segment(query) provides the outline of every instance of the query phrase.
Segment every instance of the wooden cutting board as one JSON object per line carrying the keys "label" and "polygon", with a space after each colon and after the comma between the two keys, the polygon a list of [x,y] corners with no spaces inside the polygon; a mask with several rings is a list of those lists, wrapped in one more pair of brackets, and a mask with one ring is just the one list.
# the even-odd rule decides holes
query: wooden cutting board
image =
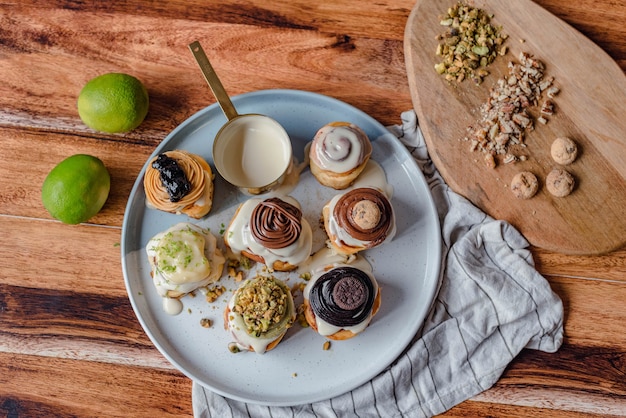
{"label": "wooden cutting board", "polygon": [[[479,86],[468,80],[460,83],[447,81],[435,71],[437,36],[445,32],[438,19],[456,0],[418,0],[408,20],[405,33],[405,56],[410,90],[416,112],[433,161],[449,186],[495,218],[508,221],[520,230],[530,243],[538,247],[569,254],[601,254],[626,245],[626,77],[615,61],[591,41],[564,22],[529,0],[474,0],[473,5],[493,14],[492,23],[501,26],[509,37],[506,42],[510,52],[497,58],[488,68],[491,74]],[[526,135],[528,160],[509,164],[500,163],[494,170],[484,165],[484,153],[470,150],[469,142],[460,140],[467,135],[467,128],[480,120],[480,105],[487,100],[490,89],[498,79],[508,74],[507,65],[510,61],[518,62],[520,52],[529,52],[545,64],[547,76],[553,76],[561,92],[554,98],[556,112],[545,126],[535,122],[535,129]],[[566,167],[574,176],[578,184],[571,195],[561,198],[553,197],[547,190],[544,182],[547,174],[558,165],[550,157],[550,147],[554,138],[567,135],[579,144],[578,160]],[[540,186],[536,196],[528,200],[517,199],[508,188],[512,177],[520,171],[531,171],[538,177]],[[531,108],[530,114],[539,115],[538,108]]]}

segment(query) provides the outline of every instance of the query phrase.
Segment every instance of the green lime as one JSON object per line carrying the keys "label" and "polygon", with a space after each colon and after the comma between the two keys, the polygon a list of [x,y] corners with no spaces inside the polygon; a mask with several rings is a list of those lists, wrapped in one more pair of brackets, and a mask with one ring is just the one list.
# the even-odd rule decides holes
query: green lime
{"label": "green lime", "polygon": [[67,224],[77,224],[88,220],[100,211],[108,197],[110,186],[110,176],[108,171],[101,160],[93,156],[82,154],[76,154],[63,160],[49,172],[42,186],[42,202],[47,211],[54,217]]}
{"label": "green lime", "polygon": [[107,73],[94,78],[87,82],[79,94],[77,105],[80,118],[88,127],[98,131],[113,133],[128,132],[139,126],[147,114],[149,105],[149,97],[145,86],[136,78],[130,75],[122,73]]}

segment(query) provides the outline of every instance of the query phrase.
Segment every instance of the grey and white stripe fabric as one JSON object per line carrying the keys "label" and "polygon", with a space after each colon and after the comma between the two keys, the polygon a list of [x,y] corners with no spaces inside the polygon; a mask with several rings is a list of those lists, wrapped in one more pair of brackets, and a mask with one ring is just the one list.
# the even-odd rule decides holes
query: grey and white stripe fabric
{"label": "grey and white stripe fabric", "polygon": [[535,270],[528,244],[521,234],[508,223],[491,218],[447,186],[431,162],[414,111],[406,111],[401,115],[402,125],[388,127],[409,149],[426,177],[437,206],[442,229],[443,253],[440,289],[423,326],[405,352],[388,368],[372,380],[348,393],[325,401],[293,407],[271,407],[244,403],[224,398],[194,382],[192,392],[194,417],[224,417],[429,417],[441,413],[489,388],[499,379],[505,368],[523,348],[554,352],[561,346],[563,335],[563,308],[561,300],[551,289],[548,282]]}

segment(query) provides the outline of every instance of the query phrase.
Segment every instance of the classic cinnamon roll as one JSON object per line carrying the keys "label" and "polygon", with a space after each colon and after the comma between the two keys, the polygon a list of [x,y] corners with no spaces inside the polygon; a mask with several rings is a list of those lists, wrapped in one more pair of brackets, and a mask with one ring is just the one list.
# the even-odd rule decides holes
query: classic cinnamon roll
{"label": "classic cinnamon roll", "polygon": [[303,292],[305,317],[310,326],[321,335],[334,340],[343,340],[351,338],[363,331],[369,324],[381,305],[380,290],[374,276],[370,273],[348,265],[340,265],[312,275]]}
{"label": "classic cinnamon roll", "polygon": [[321,184],[337,189],[344,189],[354,182],[365,167],[372,153],[372,148],[369,138],[362,129],[355,125],[347,122],[332,122],[319,129],[312,141],[309,153],[311,172]]}
{"label": "classic cinnamon roll", "polygon": [[167,306],[167,299],[177,299],[199,288],[204,287],[220,279],[226,259],[217,245],[217,239],[210,231],[190,223],[183,222],[175,225],[151,238],[146,246],[147,257],[152,269],[151,273],[153,281],[159,295],[165,298],[163,306]]}
{"label": "classic cinnamon roll", "polygon": [[281,281],[273,277],[258,276],[253,279],[248,279],[236,290],[224,311],[224,328],[229,330],[235,341],[229,347],[230,351],[237,352],[243,350],[256,352],[262,354],[276,347],[287,331],[293,324],[296,318],[296,314],[292,295],[288,287]]}
{"label": "classic cinnamon roll", "polygon": [[322,212],[324,225],[331,247],[340,254],[353,254],[363,250],[373,248],[391,240],[394,236],[396,231],[394,211],[388,198],[378,189],[370,187],[365,187],[350,190],[334,197],[324,206]]}
{"label": "classic cinnamon roll", "polygon": [[270,269],[280,271],[289,271],[294,269],[301,263],[309,258],[312,248],[312,230],[310,224],[302,215],[299,203],[293,198],[288,195],[280,198],[274,197],[265,199],[257,198],[251,198],[240,205],[224,234],[224,243],[236,254],[241,254],[253,260],[263,263]]}
{"label": "classic cinnamon roll", "polygon": [[206,215],[212,207],[213,191],[213,173],[208,163],[200,156],[181,150],[175,150],[162,153],[152,159],[146,170],[143,183],[146,196],[146,202],[148,207],[172,213],[185,214],[193,218],[199,219]]}

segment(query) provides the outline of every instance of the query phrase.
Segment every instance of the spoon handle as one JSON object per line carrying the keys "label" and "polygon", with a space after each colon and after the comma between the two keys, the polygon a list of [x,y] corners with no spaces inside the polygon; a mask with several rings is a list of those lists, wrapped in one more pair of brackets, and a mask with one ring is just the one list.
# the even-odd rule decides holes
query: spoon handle
{"label": "spoon handle", "polygon": [[208,58],[200,44],[199,41],[195,41],[188,45],[201,70],[206,81],[209,85],[223,112],[229,121],[237,117],[238,114]]}

